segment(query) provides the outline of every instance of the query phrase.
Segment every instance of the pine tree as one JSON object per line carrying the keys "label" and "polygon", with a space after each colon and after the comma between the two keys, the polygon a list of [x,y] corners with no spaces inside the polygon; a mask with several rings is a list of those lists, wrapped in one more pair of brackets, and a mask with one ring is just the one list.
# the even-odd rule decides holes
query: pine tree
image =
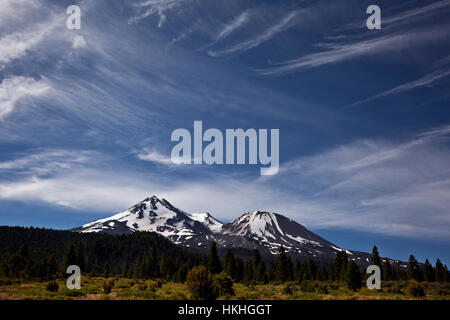
{"label": "pine tree", "polygon": [[440,259],[437,259],[435,266],[435,280],[438,282],[444,282],[446,279],[446,272],[444,267]]}
{"label": "pine tree", "polygon": [[373,265],[377,265],[382,271],[382,262],[380,257],[379,254],[377,247],[374,244],[370,260],[370,263]]}
{"label": "pine tree", "polygon": [[334,281],[338,280],[337,275],[337,273],[335,269],[335,263],[333,263],[329,268],[328,272],[329,276],[329,280]]}
{"label": "pine tree", "polygon": [[124,263],[122,270],[122,277],[126,277],[125,278],[129,277],[129,259],[127,258]]}
{"label": "pine tree", "polygon": [[284,247],[281,245],[279,249],[277,262],[276,267],[276,276],[277,280],[283,283],[288,279],[289,273],[288,266],[288,262]]}
{"label": "pine tree", "polygon": [[307,267],[308,279],[311,280],[315,280],[317,271],[317,267],[315,262],[313,259],[309,259],[307,262]]}
{"label": "pine tree", "polygon": [[301,262],[298,260],[297,259],[294,266],[294,270],[293,279],[298,282],[301,282],[303,277],[302,272],[303,269],[302,266]]}
{"label": "pine tree", "polygon": [[254,249],[252,258],[252,262],[253,280],[260,283],[264,282],[266,277],[265,274],[266,270],[264,262],[261,258],[261,256],[258,249]]}
{"label": "pine tree", "polygon": [[252,263],[255,270],[259,264],[261,260],[261,257],[258,249],[255,249],[253,250]]}
{"label": "pine tree", "polygon": [[182,283],[185,281],[188,271],[188,269],[186,265],[184,264],[182,265],[181,265],[177,272],[176,277],[176,281]]}
{"label": "pine tree", "polygon": [[56,259],[54,255],[50,255],[49,259],[48,260],[48,264],[47,275],[49,279],[50,279],[57,274],[58,267]]}
{"label": "pine tree", "polygon": [[[160,276],[159,267],[159,262],[158,252],[154,244],[153,244],[150,250],[149,257],[150,255],[150,269],[151,277],[158,277]],[[193,262],[191,257],[189,262],[188,260],[188,268],[191,268],[198,264],[197,263]]]}
{"label": "pine tree", "polygon": [[327,281],[328,279],[328,272],[326,268],[324,267],[322,267],[318,273],[317,281],[318,280],[323,281]]}
{"label": "pine tree", "polygon": [[244,267],[243,264],[242,260],[237,256],[235,256],[235,268],[236,266],[235,276],[234,280],[237,282],[241,282],[243,278]]}
{"label": "pine tree", "polygon": [[260,283],[267,283],[268,280],[266,274],[266,269],[265,264],[263,260],[261,260],[258,265],[256,269],[256,281]]}
{"label": "pine tree", "polygon": [[386,261],[383,266],[382,270],[383,274],[383,280],[388,281],[393,280],[393,272],[392,267],[390,261],[386,260]]}
{"label": "pine tree", "polygon": [[141,278],[141,267],[143,259],[141,254],[139,253],[137,257],[136,261],[134,265],[133,276],[136,278]]}
{"label": "pine tree", "polygon": [[247,261],[245,265],[244,274],[244,282],[247,283],[253,283],[255,280],[255,273],[252,261]]}
{"label": "pine tree", "polygon": [[348,288],[354,291],[361,288],[362,286],[362,277],[359,269],[355,262],[351,259],[348,263],[347,269],[345,277],[345,281],[347,285]]}
{"label": "pine tree", "polygon": [[217,253],[216,242],[212,242],[211,246],[210,251],[208,262],[208,269],[212,274],[216,274],[220,273],[221,269],[220,259],[219,258]]}
{"label": "pine tree", "polygon": [[83,272],[86,272],[86,261],[84,251],[84,247],[82,243],[81,243],[78,245],[76,258],[77,260],[77,264],[80,268],[82,273]]}
{"label": "pine tree", "polygon": [[408,262],[408,279],[416,280],[417,281],[422,281],[420,266],[416,259],[415,259],[414,255],[410,255]]}
{"label": "pine tree", "polygon": [[336,280],[343,281],[345,277],[347,270],[348,258],[345,250],[343,248],[341,251],[337,252],[335,261],[333,266],[334,276],[334,280]]}
{"label": "pine tree", "polygon": [[428,259],[426,259],[424,265],[423,272],[424,276],[424,280],[428,282],[434,282],[435,280],[434,269]]}
{"label": "pine tree", "polygon": [[224,258],[224,270],[228,275],[234,279],[236,279],[236,268],[235,259],[231,249],[228,248],[225,253]]}
{"label": "pine tree", "polygon": [[287,259],[287,280],[292,281],[293,279],[293,264],[290,256],[288,256]]}
{"label": "pine tree", "polygon": [[276,261],[275,262],[272,258],[269,263],[269,267],[266,273],[267,273],[267,278],[268,276],[269,281],[275,281],[277,280],[276,273],[277,266]]}
{"label": "pine tree", "polygon": [[71,243],[67,249],[64,256],[63,261],[63,273],[64,275],[66,271],[68,266],[73,265],[77,265],[77,258],[75,250],[74,245]]}
{"label": "pine tree", "polygon": [[108,278],[110,274],[110,267],[108,263],[105,263],[103,267],[103,276],[106,278]]}

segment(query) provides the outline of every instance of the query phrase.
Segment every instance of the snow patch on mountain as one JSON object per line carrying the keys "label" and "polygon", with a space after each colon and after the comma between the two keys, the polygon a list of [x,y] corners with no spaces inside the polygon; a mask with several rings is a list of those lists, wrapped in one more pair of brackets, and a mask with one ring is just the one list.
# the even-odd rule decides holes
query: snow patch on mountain
{"label": "snow patch on mountain", "polygon": [[222,231],[223,223],[222,223],[213,217],[207,212],[203,213],[193,213],[189,215],[192,219],[201,223],[210,230],[214,233],[218,233]]}

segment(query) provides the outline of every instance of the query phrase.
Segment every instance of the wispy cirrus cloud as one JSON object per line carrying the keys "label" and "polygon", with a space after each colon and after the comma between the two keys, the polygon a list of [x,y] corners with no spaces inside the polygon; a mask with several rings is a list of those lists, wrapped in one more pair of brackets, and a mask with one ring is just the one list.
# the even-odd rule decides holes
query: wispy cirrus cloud
{"label": "wispy cirrus cloud", "polygon": [[0,26],[4,27],[5,26],[10,23],[21,19],[30,11],[41,5],[41,1],[37,0],[2,0],[0,3]]}
{"label": "wispy cirrus cloud", "polygon": [[136,156],[141,160],[153,162],[165,165],[176,165],[172,163],[171,157],[164,155],[153,149],[149,149],[147,148],[141,152]]}
{"label": "wispy cirrus cloud", "polygon": [[240,14],[232,21],[221,29],[215,39],[214,42],[215,43],[227,37],[235,31],[243,26],[249,21],[250,17],[250,10],[246,10]]}
{"label": "wispy cirrus cloud", "polygon": [[234,45],[228,48],[220,50],[212,50],[208,51],[209,56],[218,57],[240,52],[243,52],[259,46],[261,44],[269,40],[279,33],[295,25],[296,24],[296,20],[302,11],[301,10],[297,10],[289,13],[277,23],[271,26],[262,33],[254,37]]}
{"label": "wispy cirrus cloud", "polygon": [[419,88],[426,87],[430,87],[434,85],[444,78],[450,76],[450,68],[444,68],[446,69],[437,70],[426,75],[418,79],[402,84],[391,89],[375,95],[360,101],[355,102],[347,107],[353,107],[373,101],[386,96],[402,93]]}
{"label": "wispy cirrus cloud", "polygon": [[7,115],[13,111],[17,103],[22,100],[40,96],[49,90],[50,86],[45,79],[36,80],[32,78],[29,78],[21,76],[17,76],[13,77],[4,79],[0,84],[0,120],[4,119]]}
{"label": "wispy cirrus cloud", "polygon": [[334,43],[322,44],[319,46],[328,50],[313,53],[305,55],[299,58],[275,64],[275,66],[259,70],[259,73],[265,75],[281,75],[290,73],[305,69],[318,67],[326,65],[333,64],[360,57],[368,55],[372,55],[379,54],[407,47],[418,46],[428,42],[444,39],[449,37],[447,30],[448,26],[443,27],[433,28],[418,31],[409,31],[397,33],[379,37],[373,39],[347,43]]}
{"label": "wispy cirrus cloud", "polygon": [[28,30],[20,31],[3,36],[0,40],[0,63],[7,63],[13,60],[21,57],[25,55],[27,51],[31,49],[44,40],[54,29],[56,25],[56,20],[49,23],[46,22],[41,24],[36,25],[29,29]]}
{"label": "wispy cirrus cloud", "polygon": [[55,174],[62,170],[67,170],[89,162],[93,162],[97,153],[93,151],[56,149],[50,149],[46,150],[36,150],[21,157],[18,157],[12,160],[0,162],[0,173],[6,173],[14,171],[19,171],[21,175],[27,174],[32,175],[39,175]]}
{"label": "wispy cirrus cloud", "polygon": [[166,12],[174,9],[180,6],[185,2],[190,0],[148,0],[146,1],[140,2],[134,5],[137,10],[137,14],[133,17],[129,19],[129,23],[138,23],[142,20],[148,17],[157,14],[159,17],[158,27],[161,28],[167,19]]}
{"label": "wispy cirrus cloud", "polygon": [[[450,204],[448,196],[450,192],[450,174],[447,163],[450,159],[450,143],[449,126],[443,126],[413,136],[403,142],[378,139],[358,140],[309,157],[298,158],[282,165],[277,179],[290,179],[292,190],[297,190],[306,201],[311,212],[321,217],[315,221],[310,217],[304,217],[317,227],[343,227],[347,225],[355,229],[390,234],[419,234],[429,237],[438,236],[449,237],[450,219],[447,209]],[[435,236],[428,230],[434,230]]]}
{"label": "wispy cirrus cloud", "polygon": [[447,11],[450,7],[450,0],[441,0],[434,3],[429,4],[422,7],[415,8],[393,16],[391,17],[385,17],[383,20],[383,25],[392,25],[400,23],[411,23],[413,19],[415,20],[419,18],[426,18],[429,14],[433,14],[437,11]]}
{"label": "wispy cirrus cloud", "polygon": [[[417,236],[429,238],[449,238],[450,218],[448,214],[450,187],[450,172],[447,167],[450,160],[450,126],[444,126],[425,131],[401,141],[366,139],[339,146],[311,156],[297,158],[282,164],[278,176],[254,178],[216,174],[203,179],[193,176],[178,181],[150,171],[143,176],[140,172],[118,167],[100,153],[93,155],[86,151],[81,159],[74,161],[68,168],[58,165],[66,157],[73,157],[74,153],[60,151],[55,155],[43,154],[3,163],[4,170],[25,170],[18,180],[0,182],[0,199],[17,200],[30,199],[73,208],[93,209],[110,214],[123,210],[147,196],[155,194],[165,197],[176,205],[189,212],[207,211],[226,222],[249,210],[266,210],[281,213],[309,227],[320,228],[338,227],[398,236]],[[149,161],[161,161],[160,154],[150,152]]]}

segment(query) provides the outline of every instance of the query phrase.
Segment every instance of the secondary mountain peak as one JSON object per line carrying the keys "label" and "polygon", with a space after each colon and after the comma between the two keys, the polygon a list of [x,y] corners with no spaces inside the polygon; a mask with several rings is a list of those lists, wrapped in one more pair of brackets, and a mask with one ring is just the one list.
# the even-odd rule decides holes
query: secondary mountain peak
{"label": "secondary mountain peak", "polygon": [[212,216],[207,212],[203,212],[205,213],[194,213],[189,215],[192,219],[201,223],[204,225],[214,233],[218,233],[222,231],[223,223],[218,220]]}

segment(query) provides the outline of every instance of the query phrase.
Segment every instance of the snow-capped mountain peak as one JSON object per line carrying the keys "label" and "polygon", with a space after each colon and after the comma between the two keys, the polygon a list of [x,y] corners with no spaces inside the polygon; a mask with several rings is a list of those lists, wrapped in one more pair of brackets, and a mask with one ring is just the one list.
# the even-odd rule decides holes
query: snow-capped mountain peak
{"label": "snow-capped mountain peak", "polygon": [[216,219],[207,212],[203,213],[193,213],[189,215],[192,219],[201,223],[206,227],[212,231],[213,233],[217,233],[221,232],[223,225],[220,221]]}
{"label": "snow-capped mountain peak", "polygon": [[300,253],[304,251],[309,255],[314,257],[320,254],[323,254],[324,250],[328,252],[332,252],[332,244],[313,233],[291,219],[275,213],[260,211],[252,211],[246,213],[234,221],[224,226],[223,229],[224,234],[232,234],[244,237],[250,239],[259,246],[263,246],[268,249],[271,253],[276,253],[281,245],[291,252],[295,252]]}
{"label": "snow-capped mountain peak", "polygon": [[[189,214],[175,207],[166,200],[155,196],[151,196],[138,203],[127,210],[107,218],[97,220],[74,229],[73,231],[89,233],[90,232],[101,232],[113,234],[127,234],[139,231],[148,231],[155,232],[167,238],[176,244],[191,248],[198,248],[207,249],[214,240],[220,247],[229,247],[249,249],[258,248],[267,254],[276,254],[282,245],[290,254],[299,256],[303,259],[314,259],[324,261],[333,261],[337,252],[343,250],[315,234],[291,219],[276,213],[261,211],[251,211],[244,214],[235,220],[226,224],[222,223],[207,212]],[[345,250],[350,257],[358,262],[367,263],[369,255],[365,253]]]}
{"label": "snow-capped mountain peak", "polygon": [[272,213],[260,211],[252,211],[244,214],[229,225],[224,233],[233,233],[240,236],[247,236],[251,235],[264,238],[268,237],[275,239],[275,235],[276,231],[283,235],[283,232],[278,225],[276,215]]}
{"label": "snow-capped mountain peak", "polygon": [[150,231],[158,233],[176,243],[180,243],[189,237],[193,237],[210,232],[204,226],[204,225],[193,219],[186,213],[170,204],[167,200],[153,196],[143,200],[127,210],[107,218],[94,221],[74,230],[88,233],[91,232],[103,232],[116,234],[127,233],[131,233],[137,231]]}

